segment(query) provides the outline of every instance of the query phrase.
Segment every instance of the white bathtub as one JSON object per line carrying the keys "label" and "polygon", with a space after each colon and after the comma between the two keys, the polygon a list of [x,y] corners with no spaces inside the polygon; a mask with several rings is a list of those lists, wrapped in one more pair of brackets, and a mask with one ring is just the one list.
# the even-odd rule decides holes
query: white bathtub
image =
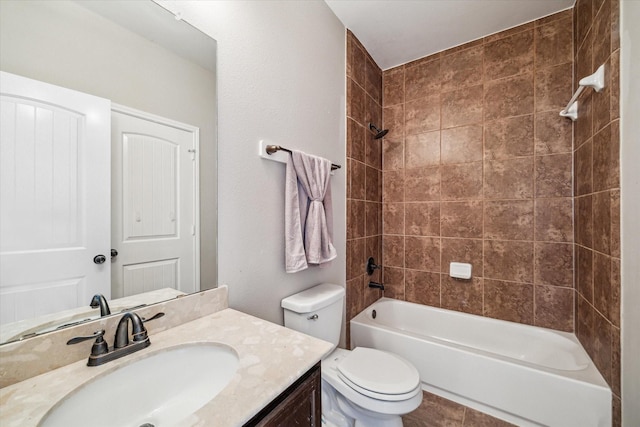
{"label": "white bathtub", "polygon": [[362,346],[389,351],[404,357],[413,363],[420,373],[423,389],[521,426],[596,427],[611,426],[611,391],[577,339],[573,334],[493,319],[386,298],[382,298],[351,320],[351,347]]}

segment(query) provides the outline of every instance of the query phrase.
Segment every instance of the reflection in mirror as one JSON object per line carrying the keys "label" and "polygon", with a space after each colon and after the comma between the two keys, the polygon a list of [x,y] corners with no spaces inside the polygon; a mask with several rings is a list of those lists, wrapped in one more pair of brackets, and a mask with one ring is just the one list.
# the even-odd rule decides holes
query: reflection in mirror
{"label": "reflection in mirror", "polygon": [[[151,1],[39,1],[3,0],[0,7],[0,63],[2,91],[0,173],[0,342],[17,340],[100,317],[100,309],[89,307],[94,294],[104,294],[113,314],[216,286],[216,186],[216,42]],[[64,253],[73,253],[74,259],[63,258]],[[103,119],[98,112],[106,104]],[[95,136],[88,131],[104,129]]]}

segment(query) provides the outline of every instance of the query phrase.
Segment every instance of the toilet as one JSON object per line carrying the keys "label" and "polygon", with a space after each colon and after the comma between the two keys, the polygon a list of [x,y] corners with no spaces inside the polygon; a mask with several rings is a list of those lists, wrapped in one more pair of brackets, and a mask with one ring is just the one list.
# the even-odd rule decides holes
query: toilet
{"label": "toilet", "polygon": [[322,393],[322,410],[323,426],[332,427],[402,427],[402,416],[416,409],[422,401],[422,393],[418,371],[411,363],[397,355],[387,352],[370,348],[358,347],[351,351],[337,348],[339,342],[345,294],[344,288],[338,285],[325,283],[283,299],[281,305],[284,309],[284,323],[286,327],[332,343],[334,350],[321,361]]}

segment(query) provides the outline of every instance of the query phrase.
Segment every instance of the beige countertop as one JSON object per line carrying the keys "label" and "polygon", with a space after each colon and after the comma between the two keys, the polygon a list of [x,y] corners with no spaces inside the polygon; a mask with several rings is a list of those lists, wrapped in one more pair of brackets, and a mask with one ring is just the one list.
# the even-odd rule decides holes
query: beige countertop
{"label": "beige countertop", "polygon": [[[189,417],[180,422],[178,426],[241,426],[294,382],[332,349],[331,344],[231,309],[226,309],[158,333],[150,334],[151,346],[133,354],[97,367],[86,367],[86,360],[79,361],[4,388],[0,389],[0,426],[5,427],[21,427],[36,426],[44,415],[63,397],[91,379],[151,353],[182,344],[201,342],[218,342],[232,346],[239,355],[239,367],[233,379],[215,398]],[[105,402],[105,411],[118,409],[109,407],[109,402]],[[86,343],[88,357],[91,342]],[[113,338],[108,336],[107,340],[111,345]]]}

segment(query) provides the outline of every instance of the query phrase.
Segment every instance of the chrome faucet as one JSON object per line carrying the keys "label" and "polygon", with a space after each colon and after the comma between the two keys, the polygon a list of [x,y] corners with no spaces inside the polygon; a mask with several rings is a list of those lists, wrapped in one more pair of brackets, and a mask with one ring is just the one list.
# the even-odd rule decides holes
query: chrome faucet
{"label": "chrome faucet", "polygon": [[[109,348],[103,337],[105,333],[105,330],[96,331],[93,335],[77,337],[73,338],[67,342],[67,346],[95,338],[87,364],[89,366],[98,366],[108,362],[133,353],[147,347],[151,344],[144,323],[158,318],[164,316],[164,313],[159,313],[148,319],[141,318],[139,315],[133,312],[126,312],[119,321],[116,331],[114,341],[114,346]],[[129,323],[132,323],[132,343],[129,339]]]}
{"label": "chrome faucet", "polygon": [[100,313],[101,317],[103,317],[111,314],[111,312],[106,299],[102,294],[98,294],[94,295],[90,303],[90,307],[95,309],[99,307],[100,309]]}

